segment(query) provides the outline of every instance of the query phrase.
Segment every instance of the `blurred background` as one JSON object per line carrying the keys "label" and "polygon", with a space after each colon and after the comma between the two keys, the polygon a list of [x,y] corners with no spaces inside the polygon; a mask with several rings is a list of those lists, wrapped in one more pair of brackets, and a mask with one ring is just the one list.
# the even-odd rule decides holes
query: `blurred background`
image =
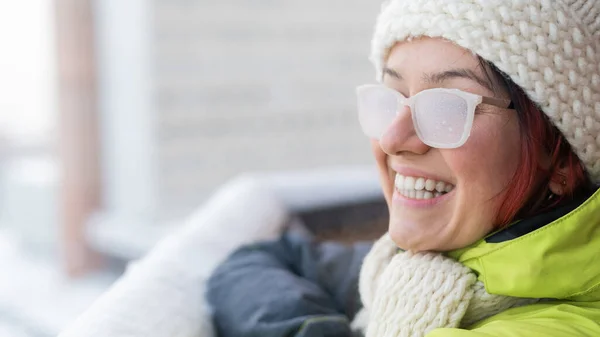
{"label": "blurred background", "polygon": [[374,72],[368,60],[369,40],[380,2],[364,0],[244,0],[0,0],[0,336],[53,336],[84,309],[120,275],[126,262],[141,256],[160,238],[172,231],[222,183],[243,172],[281,172],[372,163],[368,142],[359,131],[355,110],[354,86],[374,81]]}

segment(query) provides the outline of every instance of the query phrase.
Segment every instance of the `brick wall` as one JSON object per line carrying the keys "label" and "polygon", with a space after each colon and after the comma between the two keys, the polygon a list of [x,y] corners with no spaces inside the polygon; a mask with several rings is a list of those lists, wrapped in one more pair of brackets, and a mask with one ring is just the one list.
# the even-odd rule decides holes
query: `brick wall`
{"label": "brick wall", "polygon": [[365,0],[253,0],[153,0],[154,106],[157,110],[157,123],[159,174],[159,192],[162,204],[174,212],[190,209],[222,182],[240,172],[297,169],[336,165],[366,164],[372,161],[367,140],[361,134],[356,120],[354,86],[374,80],[374,72],[367,59],[370,37],[380,2]]}

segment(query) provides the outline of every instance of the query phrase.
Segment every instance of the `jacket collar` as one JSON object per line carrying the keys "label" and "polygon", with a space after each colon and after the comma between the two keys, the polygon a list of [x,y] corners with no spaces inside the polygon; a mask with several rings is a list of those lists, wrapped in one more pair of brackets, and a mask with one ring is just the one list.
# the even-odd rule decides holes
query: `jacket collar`
{"label": "jacket collar", "polygon": [[520,221],[506,229],[493,234],[468,247],[448,253],[448,254],[476,272],[489,293],[509,296],[535,298],[550,298],[589,301],[600,300],[600,233],[600,189],[590,196],[578,199],[571,204],[556,209],[543,215]]}

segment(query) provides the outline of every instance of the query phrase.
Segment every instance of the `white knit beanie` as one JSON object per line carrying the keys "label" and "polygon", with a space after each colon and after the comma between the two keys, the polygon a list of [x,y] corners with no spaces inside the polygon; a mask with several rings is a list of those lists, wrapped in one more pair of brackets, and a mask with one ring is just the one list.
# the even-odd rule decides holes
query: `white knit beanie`
{"label": "white knit beanie", "polygon": [[390,0],[385,3],[378,18],[372,44],[371,59],[376,68],[378,79],[382,78],[382,69],[390,50],[397,42],[420,36],[442,37],[470,50],[492,63],[511,78],[543,111],[564,135],[584,164],[593,182],[600,183],[600,0]]}

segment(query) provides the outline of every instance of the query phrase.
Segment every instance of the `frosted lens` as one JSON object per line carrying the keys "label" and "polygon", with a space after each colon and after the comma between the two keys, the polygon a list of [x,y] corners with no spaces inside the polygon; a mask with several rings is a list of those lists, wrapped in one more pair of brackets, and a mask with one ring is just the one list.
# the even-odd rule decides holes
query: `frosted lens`
{"label": "frosted lens", "polygon": [[415,103],[415,125],[418,134],[422,141],[426,143],[443,144],[451,146],[461,140],[465,132],[468,106],[466,101],[462,98],[456,95],[449,93],[437,93],[425,93],[419,97]]}
{"label": "frosted lens", "polygon": [[395,118],[398,110],[398,97],[391,89],[380,87],[362,88],[358,94],[358,105],[359,121],[364,133],[371,138],[379,139],[389,127]]}

